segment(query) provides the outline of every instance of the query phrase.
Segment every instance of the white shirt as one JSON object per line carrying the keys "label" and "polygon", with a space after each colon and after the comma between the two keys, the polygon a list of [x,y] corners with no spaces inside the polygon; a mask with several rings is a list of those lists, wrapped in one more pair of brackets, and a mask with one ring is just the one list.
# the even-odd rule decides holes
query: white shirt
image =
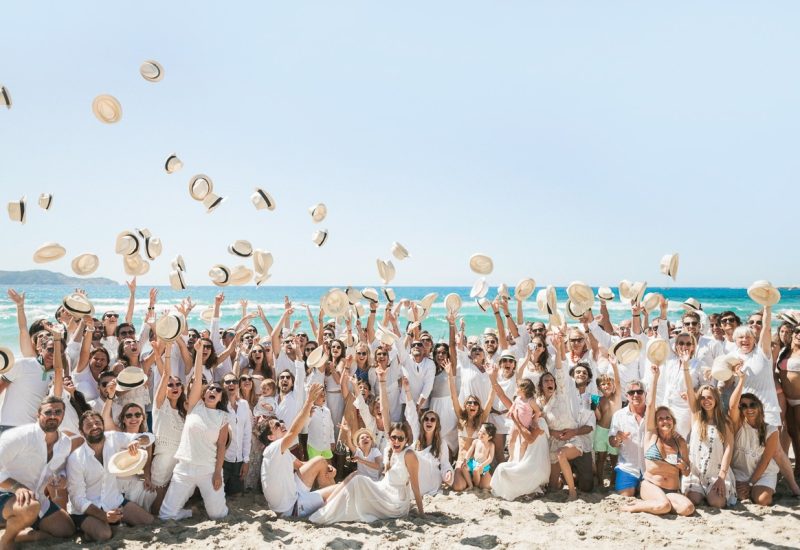
{"label": "white shirt", "polygon": [[[641,380],[642,376],[642,371],[640,359],[638,358],[630,363],[618,363],[618,369],[620,380],[620,385],[623,392],[628,383],[635,380]],[[621,339],[619,336],[611,335],[601,328],[595,320],[589,323],[589,330],[594,338],[598,341],[598,345],[605,348],[610,352],[613,346]],[[643,335],[631,335],[643,344],[643,348],[645,348],[643,341]]]}
{"label": "white shirt", "polygon": [[427,405],[433,385],[436,369],[435,363],[429,358],[424,357],[418,364],[411,355],[407,355],[404,350],[400,352],[402,369],[403,375],[408,379],[410,392],[416,404],[419,402],[420,397],[424,398],[424,403]]}
{"label": "white shirt", "polygon": [[87,402],[97,398],[99,395],[97,380],[92,376],[91,368],[87,365],[82,371],[78,372],[73,371],[72,376],[73,382],[77,390],[83,394]]}
{"label": "white shirt", "polygon": [[19,426],[37,421],[38,409],[42,399],[47,395],[49,387],[54,377],[54,370],[45,370],[36,358],[19,358],[9,371],[5,372],[1,377],[9,383],[2,395],[2,403],[0,403],[0,425],[7,426]]}
{"label": "white shirt", "polygon": [[287,425],[285,426],[290,426],[303,406],[305,398],[305,365],[303,361],[295,361],[295,377],[293,390],[285,395],[278,395],[278,403],[275,415]]}
{"label": "white shirt", "polygon": [[228,411],[207,408],[201,399],[187,415],[180,443],[174,458],[188,463],[196,467],[206,467],[213,471],[216,464],[217,443],[220,430],[229,420]]}
{"label": "white shirt", "polygon": [[609,436],[615,436],[620,432],[627,432],[631,435],[619,445],[618,465],[620,469],[635,476],[641,476],[644,470],[644,462],[643,439],[646,428],[646,417],[644,413],[638,422],[635,415],[628,406],[617,411],[613,415],[609,430]]}
{"label": "white shirt", "polygon": [[732,354],[744,361],[743,371],[746,375],[743,393],[752,393],[760,399],[763,405],[765,422],[770,425],[777,427],[781,427],[780,410],[774,379],[772,372],[772,362],[765,355],[760,346],[756,345],[755,349],[747,355],[738,350]]}
{"label": "white shirt", "polygon": [[308,445],[319,451],[330,450],[333,443],[335,443],[334,428],[331,412],[327,406],[324,405],[320,406],[314,406],[306,426],[308,430]]}
{"label": "white shirt", "polygon": [[268,507],[277,514],[291,514],[297,498],[297,491],[294,470],[294,457],[287,447],[286,452],[281,452],[283,438],[270,443],[264,450],[261,472],[261,479],[263,491]]}
{"label": "white shirt", "polygon": [[294,361],[291,360],[282,348],[275,360],[274,367],[276,379],[281,372],[288,370],[292,370],[294,366]]}
{"label": "white shirt", "polygon": [[459,365],[460,380],[461,380],[459,395],[459,401],[464,402],[469,395],[474,395],[480,399],[481,408],[491,407],[491,403],[487,403],[492,387],[488,374],[479,370],[471,361],[467,362]]}
{"label": "white shirt", "polygon": [[228,422],[232,430],[233,434],[231,442],[225,453],[224,460],[228,462],[241,462],[248,463],[250,454],[252,435],[252,415],[250,411],[248,402],[240,398],[237,403],[237,410],[233,409],[232,405],[228,405],[229,418]]}

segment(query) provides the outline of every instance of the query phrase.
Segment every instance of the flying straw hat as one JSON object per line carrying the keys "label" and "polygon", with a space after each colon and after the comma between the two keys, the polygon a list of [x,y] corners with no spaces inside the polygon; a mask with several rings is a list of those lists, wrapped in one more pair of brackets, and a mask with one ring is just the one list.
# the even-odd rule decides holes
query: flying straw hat
{"label": "flying straw hat", "polygon": [[131,455],[127,449],[112,455],[109,460],[108,468],[108,472],[118,478],[124,478],[136,475],[141,474],[148,459],[148,454],[146,450],[142,449],[137,449],[136,455]]}
{"label": "flying straw hat", "polygon": [[648,293],[643,296],[641,303],[642,307],[649,313],[655,310],[659,307],[662,295],[658,293]]}
{"label": "flying straw hat", "polygon": [[10,349],[6,347],[0,346],[0,375],[8,371],[13,367],[15,362],[15,358],[13,353]]}
{"label": "flying straw hat", "polygon": [[148,262],[144,260],[137,253],[136,255],[124,256],[123,259],[123,264],[126,274],[133,276],[140,276],[146,274],[149,270],[150,267]]}
{"label": "flying straw hat", "polygon": [[379,301],[378,292],[373,288],[364,288],[361,292],[362,297],[372,303],[376,303]]}
{"label": "flying straw hat", "polygon": [[80,293],[72,293],[65,296],[62,300],[62,306],[71,314],[77,317],[90,316],[94,316],[95,309],[90,300],[84,295]]}
{"label": "flying straw hat", "polygon": [[228,246],[228,252],[233,255],[245,258],[253,255],[253,250],[252,246],[250,242],[246,240],[237,240]]}
{"label": "flying straw hat", "polygon": [[99,266],[99,258],[95,254],[85,253],[74,258],[71,263],[71,267],[74,273],[79,276],[87,276],[95,272]]}
{"label": "flying straw hat", "polygon": [[321,303],[321,307],[327,316],[336,318],[344,316],[347,312],[349,305],[347,295],[340,289],[334,288],[324,295]]}
{"label": "flying straw hat", "polygon": [[447,311],[452,313],[457,314],[462,306],[462,301],[459,295],[455,293],[451,293],[446,296],[444,301]]}
{"label": "flying straw hat", "polygon": [[501,297],[503,297],[507,299],[510,299],[509,289],[507,285],[504,283],[502,283],[498,286],[497,291],[497,295]]}
{"label": "flying straw hat", "polygon": [[128,391],[142,386],[146,383],[148,378],[144,371],[140,367],[130,366],[123,369],[117,376],[117,391]]}
{"label": "flying straw hat", "polygon": [[326,241],[328,237],[328,230],[317,230],[312,235],[312,241],[320,248]]}
{"label": "flying straw hat", "polygon": [[8,203],[8,213],[9,217],[12,222],[17,222],[25,224],[27,211],[26,210],[26,197],[24,196],[18,201],[12,201]]}
{"label": "flying straw hat", "polygon": [[480,275],[489,275],[493,269],[493,260],[487,255],[479,253],[471,255],[469,262],[470,269],[474,272]]}
{"label": "flying straw hat", "polygon": [[402,245],[396,241],[392,243],[391,251],[393,255],[396,259],[401,260],[408,258],[410,255],[407,249]]}
{"label": "flying straw hat", "polygon": [[636,281],[632,284],[630,292],[632,296],[631,301],[635,303],[641,303],[645,293],[647,286],[647,282]]}
{"label": "flying straw hat", "polygon": [[380,279],[382,280],[384,285],[387,285],[394,279],[396,272],[395,268],[391,260],[385,261],[381,259],[377,259],[377,268]]}
{"label": "flying straw hat", "polygon": [[306,362],[308,366],[313,369],[321,370],[325,368],[327,362],[327,358],[324,353],[325,349],[324,346],[320,345],[315,348],[308,356]]}
{"label": "flying straw hat", "polygon": [[[411,302],[410,306],[406,310],[406,319],[411,322],[418,322],[424,317],[425,311],[423,307],[417,303]],[[416,319],[413,317],[416,313]]]}
{"label": "flying straw hat", "polygon": [[427,313],[435,302],[436,298],[438,297],[438,293],[433,292],[426,295],[421,299],[419,303]]}
{"label": "flying straw hat", "polygon": [[271,253],[267,251],[257,249],[253,251],[253,266],[257,275],[267,275],[273,264],[273,257]]}
{"label": "flying straw hat", "polygon": [[140,75],[146,80],[153,83],[159,82],[163,79],[164,73],[163,67],[157,61],[151,60],[146,60],[140,67]]}
{"label": "flying straw hat", "polygon": [[653,338],[647,344],[646,353],[648,361],[653,364],[661,366],[665,362],[669,352],[669,345],[667,341],[661,338]]}
{"label": "flying straw hat", "polygon": [[780,291],[776,288],[767,280],[760,280],[753,283],[747,290],[748,296],[755,302],[765,307],[775,305],[780,301],[781,295]]}
{"label": "flying straw hat", "polygon": [[540,290],[537,294],[537,305],[541,312],[552,315],[557,311],[557,302],[555,286],[549,285],[547,287]]}
{"label": "flying straw hat", "polygon": [[50,209],[52,205],[53,195],[49,193],[43,193],[39,195],[38,204],[39,206],[46,211]]}
{"label": "flying straw hat", "polygon": [[348,298],[349,305],[354,305],[360,302],[362,296],[360,291],[352,287],[347,287],[345,291]]}
{"label": "flying straw hat", "polygon": [[161,255],[163,249],[162,244],[160,239],[151,237],[144,238],[144,245],[143,250],[147,259],[152,261]]}
{"label": "flying straw hat", "polygon": [[45,243],[38,248],[34,253],[33,260],[36,263],[45,263],[57,260],[65,256],[66,255],[66,251],[64,247],[57,243]]}
{"label": "flying straw hat", "polygon": [[200,314],[200,316],[203,321],[209,322],[213,319],[214,313],[214,309],[210,307],[203,310]]}
{"label": "flying straw hat", "polygon": [[266,274],[260,273],[256,273],[255,277],[254,282],[256,286],[260,286],[264,283],[271,278],[271,274],[267,273]]}
{"label": "flying straw hat", "polygon": [[324,203],[319,203],[314,205],[309,208],[309,213],[316,224],[324,220],[327,214],[327,208]]}
{"label": "flying straw hat", "polygon": [[660,272],[670,277],[675,280],[677,275],[679,263],[679,256],[678,252],[673,254],[668,254],[663,256],[660,262]]}
{"label": "flying straw hat", "polygon": [[171,267],[175,270],[183,272],[187,271],[186,270],[185,263],[182,255],[178,255],[171,261]]}
{"label": "flying straw hat", "polygon": [[122,116],[122,108],[120,103],[114,96],[103,94],[94,98],[92,105],[92,110],[96,118],[102,122],[108,124],[112,124],[118,122]]}
{"label": "flying straw hat", "polygon": [[394,302],[396,298],[395,292],[392,288],[384,287],[382,290],[384,296],[388,302]]}
{"label": "flying straw hat", "polygon": [[469,294],[470,298],[481,298],[485,297],[489,290],[489,285],[485,277],[480,277],[474,284]]}
{"label": "flying straw hat", "polygon": [[5,86],[0,86],[0,105],[4,105],[8,109],[10,109],[12,105],[12,101],[9,92]]}
{"label": "flying straw hat", "polygon": [[134,255],[138,253],[140,245],[137,235],[133,232],[127,230],[122,232],[117,236],[115,246],[115,253],[122,255]]}
{"label": "flying straw hat", "polygon": [[724,382],[730,379],[733,375],[733,367],[737,365],[740,361],[740,359],[733,355],[720,355],[713,360],[711,371],[711,376],[719,381]]}
{"label": "flying straw hat", "polygon": [[253,271],[247,267],[243,265],[237,265],[232,268],[230,279],[230,284],[234,286],[241,286],[246,284],[250,282],[253,277]]}
{"label": "flying straw hat", "polygon": [[221,197],[210,191],[202,201],[207,213],[213,212],[220,204],[226,200],[225,197]]}
{"label": "flying straw hat", "polygon": [[608,287],[599,287],[598,291],[596,295],[597,299],[604,301],[612,301],[614,298],[614,294],[612,290]]}
{"label": "flying straw hat", "polygon": [[631,301],[634,296],[632,293],[632,289],[633,283],[628,280],[621,280],[618,287],[619,295],[622,300]]}
{"label": "flying straw hat", "polygon": [[156,335],[161,339],[167,342],[171,342],[180,336],[186,327],[186,319],[181,315],[177,313],[170,313],[161,317],[156,321],[155,328]]}
{"label": "flying straw hat", "polygon": [[183,168],[183,163],[175,153],[173,153],[166,159],[165,164],[165,169],[168,174],[174,173]]}
{"label": "flying straw hat", "polygon": [[266,209],[271,211],[275,210],[276,206],[275,202],[271,195],[262,189],[260,188],[255,188],[255,192],[251,196],[251,201],[257,210],[261,210]]}
{"label": "flying straw hat", "polygon": [[567,288],[567,295],[572,302],[581,309],[588,309],[593,305],[594,299],[594,294],[591,288],[586,284],[580,281],[576,281],[569,284]]}
{"label": "flying straw hat", "polygon": [[559,327],[563,325],[564,321],[563,317],[560,312],[556,308],[549,316],[548,320],[551,327]]}
{"label": "flying straw hat", "polygon": [[571,300],[567,300],[565,308],[568,316],[576,320],[580,320],[589,308],[584,307],[584,305],[576,303]]}
{"label": "flying straw hat", "polygon": [[221,264],[217,264],[211,268],[208,274],[213,284],[217,286],[226,286],[230,284],[231,275],[231,271],[228,267]]}
{"label": "flying straw hat", "polygon": [[491,309],[491,303],[486,297],[482,297],[475,300],[479,308],[484,312]]}
{"label": "flying straw hat", "polygon": [[535,280],[531,278],[524,278],[518,282],[515,288],[515,299],[518,301],[523,301],[529,298],[533,293],[535,289],[536,285]]}
{"label": "flying straw hat", "polygon": [[197,174],[190,179],[189,186],[189,193],[192,198],[197,201],[203,201],[207,196],[213,192],[213,181],[206,174]]}
{"label": "flying straw hat", "polygon": [[623,338],[612,346],[611,352],[620,364],[629,364],[638,360],[641,350],[641,344],[636,338]]}
{"label": "flying straw hat", "polygon": [[169,277],[170,285],[173,290],[186,290],[186,284],[183,270],[170,270]]}
{"label": "flying straw hat", "polygon": [[384,326],[382,325],[377,328],[380,333],[379,339],[382,343],[386,345],[392,345],[398,340],[398,336],[394,333],[390,327]]}

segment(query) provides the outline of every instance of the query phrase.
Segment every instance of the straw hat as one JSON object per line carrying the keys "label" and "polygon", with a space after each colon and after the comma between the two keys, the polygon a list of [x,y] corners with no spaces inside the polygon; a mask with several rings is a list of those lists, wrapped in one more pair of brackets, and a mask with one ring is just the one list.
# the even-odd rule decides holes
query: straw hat
{"label": "straw hat", "polygon": [[12,101],[9,92],[5,86],[0,86],[0,105],[4,105],[8,109],[10,109],[12,105]]}
{"label": "straw hat", "polygon": [[200,318],[203,320],[207,322],[211,322],[213,318],[214,314],[214,309],[211,307],[204,309],[200,314]]}
{"label": "straw hat", "polygon": [[163,67],[157,61],[151,60],[146,60],[140,67],[140,75],[146,80],[154,83],[159,82],[163,79],[164,73]]}
{"label": "straw hat", "polygon": [[419,303],[425,311],[426,316],[439,294],[434,292],[435,293],[430,293],[426,295],[421,299]]}
{"label": "straw hat", "polygon": [[10,370],[13,366],[15,362],[15,358],[12,351],[9,348],[0,346],[0,375]]}
{"label": "straw hat", "polygon": [[385,261],[381,259],[377,259],[377,266],[379,277],[383,281],[384,285],[387,285],[394,279],[396,272],[395,268],[390,259],[389,261]]}
{"label": "straw hat", "polygon": [[36,263],[45,263],[57,260],[65,256],[66,252],[64,247],[57,243],[45,243],[38,248],[34,253],[33,260]]}
{"label": "straw hat", "polygon": [[328,237],[328,230],[317,230],[312,235],[312,241],[320,248],[326,241]]}
{"label": "straw hat", "polygon": [[485,297],[489,289],[489,285],[484,276],[476,281],[471,290],[469,294],[470,298],[481,298]]}
{"label": "straw hat", "polygon": [[84,253],[73,259],[71,263],[71,267],[74,273],[79,276],[87,276],[95,272],[99,266],[99,259],[96,255],[88,253]]}
{"label": "straw hat", "polygon": [[551,327],[559,327],[563,325],[564,321],[563,317],[556,308],[549,316],[548,322]]}
{"label": "straw hat", "polygon": [[619,284],[618,289],[621,300],[631,301],[633,297],[632,290],[633,283],[628,280],[622,280]]}
{"label": "straw hat", "polygon": [[476,299],[476,302],[479,308],[484,312],[485,312],[490,309],[491,309],[491,303],[487,298],[483,297]]}
{"label": "straw hat", "polygon": [[267,275],[273,264],[274,259],[271,252],[257,249],[253,251],[252,259],[253,257],[253,266],[256,273],[260,275]]}
{"label": "straw hat", "polygon": [[602,301],[613,301],[614,297],[613,291],[608,287],[600,287],[596,295],[597,298]]}
{"label": "straw hat", "polygon": [[136,455],[131,455],[127,449],[112,455],[109,460],[108,469],[109,473],[120,478],[141,474],[148,459],[148,453],[143,449],[137,449]]}
{"label": "straw hat", "polygon": [[183,270],[170,270],[169,277],[170,285],[173,290],[186,290],[186,284]]}
{"label": "straw hat", "polygon": [[316,224],[324,220],[327,214],[327,208],[324,203],[319,203],[314,205],[309,208],[309,213]]}
{"label": "straw hat", "polygon": [[190,179],[189,186],[189,193],[192,198],[197,201],[203,201],[209,194],[213,192],[213,180],[204,174],[197,174]]}
{"label": "straw hat", "polygon": [[271,211],[275,210],[276,205],[274,200],[271,195],[266,192],[260,188],[255,188],[255,192],[251,196],[251,201],[257,210],[267,209]]}
{"label": "straw hat", "polygon": [[121,105],[117,99],[110,95],[104,94],[94,98],[92,105],[92,110],[96,118],[102,122],[108,124],[116,123],[122,118],[122,109]]}
{"label": "straw hat", "polygon": [[668,254],[663,256],[660,262],[660,272],[670,277],[674,280],[676,279],[679,263],[679,256],[678,252],[673,254]]}
{"label": "straw hat", "polygon": [[658,293],[648,293],[643,296],[641,303],[642,306],[648,313],[653,311],[659,307],[662,295]]}
{"label": "straw hat", "polygon": [[396,298],[395,292],[392,288],[386,287],[385,286],[382,290],[384,296],[388,302],[394,302]]}
{"label": "straw hat", "polygon": [[661,338],[654,338],[647,343],[646,354],[649,362],[656,365],[661,365],[665,362],[669,352],[669,345],[667,341]]}
{"label": "straw hat", "polygon": [[772,306],[778,303],[781,297],[780,291],[772,285],[769,281],[764,280],[760,280],[753,283],[747,290],[748,296],[754,301],[760,305],[765,306]]}
{"label": "straw hat", "polygon": [[397,260],[402,260],[411,256],[408,251],[404,246],[396,241],[392,243],[391,251],[393,255]]}
{"label": "straw hat", "polygon": [[497,296],[503,297],[507,299],[510,299],[509,289],[507,285],[504,283],[502,283],[498,286],[497,291]]}
{"label": "straw hat", "polygon": [[126,230],[120,233],[116,238],[115,251],[117,254],[124,255],[134,255],[138,253],[140,244],[138,238],[135,233]]}
{"label": "straw hat", "polygon": [[271,274],[267,273],[266,274],[260,273],[256,273],[255,277],[254,282],[256,286],[260,286],[265,282],[271,278]]}
{"label": "straw hat", "polygon": [[147,259],[152,261],[161,255],[163,247],[160,238],[153,238],[148,236],[148,237],[144,239],[144,245],[143,250]]}
{"label": "straw hat", "polygon": [[533,278],[524,278],[518,282],[515,288],[515,299],[518,301],[523,301],[530,297],[533,293],[535,289],[536,284]]}
{"label": "straw hat", "polygon": [[379,339],[383,344],[390,345],[394,344],[398,340],[398,336],[393,332],[391,328],[386,326],[381,325],[377,328],[380,333]]}
{"label": "straw hat", "polygon": [[359,302],[354,303],[356,304],[352,304],[352,310],[358,318],[363,317],[366,313],[364,306]]}
{"label": "straw hat", "polygon": [[474,272],[480,275],[489,275],[493,269],[493,260],[487,255],[479,253],[471,255],[469,262],[470,269]]}
{"label": "straw hat", "polygon": [[216,209],[220,204],[226,200],[224,197],[221,197],[210,191],[202,201],[207,213],[210,213]]}
{"label": "straw hat", "polygon": [[133,276],[140,276],[146,274],[149,270],[149,263],[144,260],[138,254],[130,256],[123,256],[123,264],[126,274]]}
{"label": "straw hat", "polygon": [[156,321],[155,328],[156,335],[161,339],[167,342],[171,342],[180,336],[186,327],[186,320],[183,315],[176,313],[171,313],[161,317]]}
{"label": "straw hat", "polygon": [[333,288],[323,295],[320,306],[327,316],[336,318],[344,316],[347,312],[349,305],[347,295],[341,289]]}
{"label": "straw hat", "polygon": [[323,370],[325,367],[327,362],[327,358],[324,353],[325,349],[323,345],[318,345],[308,356],[306,362],[308,366],[313,369]]}
{"label": "straw hat", "polygon": [[38,204],[39,206],[46,211],[50,209],[52,205],[53,195],[49,193],[43,193],[39,195]]}
{"label": "straw hat", "polygon": [[234,286],[241,286],[246,284],[250,282],[253,277],[253,271],[247,267],[243,265],[237,265],[232,268],[230,279],[230,284]]}
{"label": "straw hat", "polygon": [[730,379],[733,375],[733,367],[741,361],[738,357],[731,355],[720,355],[714,359],[711,370],[711,376],[717,380],[724,382]]}
{"label": "straw hat", "polygon": [[782,312],[777,315],[777,319],[781,321],[789,324],[794,327],[800,324],[800,320],[795,313],[791,312]]}
{"label": "straw hat", "polygon": [[218,286],[226,286],[230,284],[231,275],[231,271],[228,267],[221,264],[215,264],[210,270],[208,274],[211,279],[212,283]]}
{"label": "straw hat", "polygon": [[126,391],[140,387],[146,383],[148,378],[144,371],[139,367],[130,366],[123,369],[117,376],[117,391]]}
{"label": "straw hat", "polygon": [[26,219],[26,197],[23,196],[19,201],[12,201],[8,203],[8,213],[9,217],[12,222],[19,222],[25,225]]}
{"label": "straw hat", "polygon": [[253,255],[253,250],[252,246],[250,242],[246,240],[237,240],[228,246],[228,252],[233,255],[241,257],[249,257]]}
{"label": "straw hat", "polygon": [[95,312],[94,306],[86,296],[80,293],[72,293],[65,296],[62,300],[62,305],[68,312],[77,317],[89,316],[93,316]]}
{"label": "straw hat", "polygon": [[460,296],[455,293],[451,293],[446,296],[444,301],[447,311],[456,314],[458,313],[462,305],[462,301]]}
{"label": "straw hat", "polygon": [[702,307],[700,302],[694,298],[690,297],[683,302],[682,306],[685,310],[692,311],[701,311]]}
{"label": "straw hat", "polygon": [[346,287],[345,294],[347,295],[349,304],[352,305],[359,303],[362,296],[360,291],[352,287]]}
{"label": "straw hat", "polygon": [[[420,321],[425,314],[424,308],[420,305],[416,303],[412,302],[406,310],[406,319],[411,322]],[[414,313],[416,313],[416,319],[414,319]]]}
{"label": "straw hat", "polygon": [[182,272],[186,271],[185,263],[182,255],[178,255],[171,261],[171,267],[175,270],[181,271]]}
{"label": "straw hat", "polygon": [[173,153],[166,159],[165,164],[165,169],[168,174],[171,174],[179,170],[183,167],[183,162],[179,159],[175,153]]}
{"label": "straw hat", "polygon": [[629,364],[638,360],[641,350],[641,344],[636,338],[623,338],[611,347],[611,351],[617,359],[620,364]]}
{"label": "straw hat", "polygon": [[567,300],[565,308],[568,316],[576,320],[580,320],[589,308],[584,307],[584,305],[576,303],[571,300]]}
{"label": "straw hat", "polygon": [[641,303],[645,293],[647,286],[647,282],[640,282],[638,281],[631,284],[629,291],[631,296],[630,301],[634,303]]}
{"label": "straw hat", "polygon": [[557,303],[555,287],[548,285],[547,287],[540,290],[537,294],[537,305],[542,313],[552,314],[557,311]]}
{"label": "straw hat", "polygon": [[376,303],[379,301],[378,292],[373,288],[364,288],[361,292],[362,297],[372,303]]}

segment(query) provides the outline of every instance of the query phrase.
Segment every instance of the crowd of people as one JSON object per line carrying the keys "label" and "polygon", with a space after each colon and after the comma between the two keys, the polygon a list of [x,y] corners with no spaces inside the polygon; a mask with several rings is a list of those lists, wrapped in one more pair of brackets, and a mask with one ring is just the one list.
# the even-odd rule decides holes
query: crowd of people
{"label": "crowd of people", "polygon": [[[181,520],[193,515],[187,503],[197,492],[209,519],[226,517],[228,499],[248,491],[262,493],[270,511],[320,524],[385,519],[425,513],[423,497],[443,491],[485,490],[502,499],[563,492],[569,500],[591,491],[614,491],[630,498],[623,511],[691,515],[697,505],[723,508],[745,500],[769,507],[781,475],[793,494],[800,495],[788,448],[800,453],[800,323],[785,314],[774,332],[771,306],[760,308],[743,321],[732,311],[709,314],[690,299],[678,318],[669,319],[666,298],[651,310],[634,300],[628,317],[612,325],[605,300],[568,322],[524,321],[520,302],[512,315],[509,296],[499,295],[490,304],[497,327],[471,335],[455,308],[447,313],[448,341],[436,342],[424,325],[425,309],[405,298],[380,304],[376,293],[365,293],[363,319],[355,306],[343,317],[327,322],[323,310],[316,319],[306,306],[309,331],[304,331],[288,296],[280,319],[272,325],[259,306],[254,313],[242,300],[240,320],[231,327],[219,327],[224,294],[217,294],[207,326],[187,324],[194,305],[189,297],[176,307],[179,331],[165,336],[158,326],[158,292],[152,289],[143,323],[134,326],[135,280],[125,318],[111,310],[95,316],[90,297],[78,291],[50,319],[27,320],[24,294],[7,291],[16,308],[19,331],[19,355],[0,347],[0,507],[3,525],[0,548],[44,537],[72,537],[78,530],[86,540],[108,541],[116,524],[145,525],[161,520]],[[408,322],[399,320],[401,310],[410,311]]]}

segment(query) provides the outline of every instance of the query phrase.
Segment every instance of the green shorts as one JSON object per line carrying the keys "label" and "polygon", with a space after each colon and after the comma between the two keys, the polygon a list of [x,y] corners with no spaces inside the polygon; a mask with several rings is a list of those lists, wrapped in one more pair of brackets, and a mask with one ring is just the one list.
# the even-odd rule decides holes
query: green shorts
{"label": "green shorts", "polygon": [[595,452],[604,452],[614,456],[618,455],[618,449],[609,444],[609,428],[604,428],[600,426],[595,426],[594,431],[593,448]]}
{"label": "green shorts", "polygon": [[320,450],[315,449],[311,445],[307,445],[307,452],[309,460],[317,456],[321,456],[329,460],[333,458],[333,454],[330,449]]}

